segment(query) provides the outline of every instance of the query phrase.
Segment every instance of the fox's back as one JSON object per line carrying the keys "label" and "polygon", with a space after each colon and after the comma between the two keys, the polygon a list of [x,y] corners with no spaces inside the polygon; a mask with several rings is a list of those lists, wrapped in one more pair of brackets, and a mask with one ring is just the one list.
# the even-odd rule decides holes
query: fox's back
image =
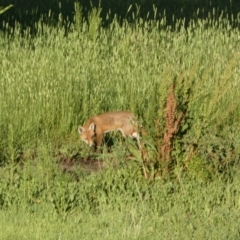
{"label": "fox's back", "polygon": [[132,127],[133,124],[132,123],[134,120],[134,114],[128,111],[120,111],[118,112],[111,112],[105,113],[92,117],[89,120],[90,125],[92,121],[94,123],[95,123],[97,127],[100,127],[103,131],[107,131],[112,129],[123,128],[123,127],[126,128]]}
{"label": "fox's back", "polygon": [[128,111],[121,111],[117,112],[109,112],[105,113],[92,117],[92,118],[96,119],[100,119],[106,122],[112,123],[110,122],[114,121],[118,121],[116,122],[124,121],[126,118],[126,120],[133,119],[134,117],[133,113]]}

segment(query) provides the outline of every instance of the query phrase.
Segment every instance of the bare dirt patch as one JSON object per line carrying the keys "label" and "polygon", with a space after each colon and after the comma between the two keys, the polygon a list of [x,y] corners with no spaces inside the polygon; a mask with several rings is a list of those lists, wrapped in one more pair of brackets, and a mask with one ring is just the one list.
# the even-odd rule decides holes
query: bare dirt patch
{"label": "bare dirt patch", "polygon": [[[93,173],[98,171],[103,170],[108,166],[109,166],[109,161],[106,165],[106,163],[104,160],[100,159],[95,156],[90,156],[83,158],[78,157],[80,156],[74,156],[70,158],[65,157],[67,156],[60,155],[58,158],[58,163],[61,170],[70,172],[74,171],[77,169],[81,169],[86,171],[89,173]],[[115,167],[116,167],[117,164],[116,159],[112,159],[110,164]]]}

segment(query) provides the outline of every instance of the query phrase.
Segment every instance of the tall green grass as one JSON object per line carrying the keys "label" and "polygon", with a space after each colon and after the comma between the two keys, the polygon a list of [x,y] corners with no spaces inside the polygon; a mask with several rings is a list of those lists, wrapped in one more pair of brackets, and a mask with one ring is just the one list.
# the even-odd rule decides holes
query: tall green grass
{"label": "tall green grass", "polygon": [[[1,233],[4,240],[18,237],[31,239],[48,238],[69,239],[70,237],[87,239],[99,234],[104,238],[144,239],[149,238],[153,239],[166,238],[175,239],[198,238],[225,239],[225,235],[233,239],[239,238],[239,228],[237,224],[239,213],[239,179],[235,176],[239,171],[240,147],[239,125],[240,109],[239,99],[240,53],[239,31],[231,28],[227,21],[219,19],[218,24],[207,27],[208,22],[201,20],[192,23],[189,28],[185,29],[182,22],[176,23],[178,31],[172,31],[162,21],[145,22],[140,19],[136,24],[129,24],[125,21],[121,27],[115,20],[107,29],[101,28],[97,10],[95,15],[90,19],[90,26],[84,22],[72,27],[67,37],[64,30],[60,28],[52,28],[39,23],[37,36],[33,39],[27,29],[24,36],[18,28],[11,39],[1,32],[0,39],[0,152],[1,176],[0,185]],[[157,140],[164,136],[166,103],[169,87],[173,82],[175,86],[175,95],[177,102],[177,114],[184,111],[184,116],[173,144],[172,158],[174,167],[168,180],[144,180],[141,171],[141,167],[128,152],[118,139],[118,135],[114,135],[115,145],[110,153],[105,152],[95,157],[97,161],[104,160],[105,170],[90,174],[77,165],[68,171],[62,171],[59,165],[62,156],[67,160],[83,161],[91,155],[85,146],[78,140],[77,127],[85,122],[90,116],[107,111],[124,110],[131,110],[137,115],[147,134],[142,136],[142,141],[146,144],[150,165],[155,170],[160,146]],[[110,163],[117,160],[116,166]]]}
{"label": "tall green grass", "polygon": [[198,144],[199,138],[207,138],[211,141],[224,130],[233,142],[240,140],[237,133],[239,114],[238,88],[239,74],[239,34],[237,30],[225,28],[225,21],[221,28],[221,21],[218,26],[205,29],[204,22],[200,22],[198,26],[193,26],[186,30],[183,26],[179,31],[173,32],[167,29],[163,30],[157,29],[161,22],[154,24],[141,22],[135,26],[125,24],[121,27],[114,21],[109,29],[98,28],[93,35],[84,24],[81,32],[74,30],[68,37],[64,37],[64,30],[49,28],[46,25],[36,38],[32,39],[27,31],[24,38],[17,35],[10,41],[3,36],[1,38],[1,92],[0,96],[1,106],[0,124],[1,128],[1,154],[5,156],[5,161],[16,158],[19,151],[33,147],[41,140],[47,139],[56,142],[70,134],[76,135],[77,125],[83,123],[89,116],[106,111],[128,109],[133,111],[143,123],[153,144],[157,135],[154,120],[161,119],[162,125],[162,135],[164,131],[163,118],[168,87],[172,82],[176,81],[176,95],[180,111],[187,108],[186,131],[181,137],[184,144],[188,141]]}
{"label": "tall green grass", "polygon": [[10,5],[6,7],[1,7],[0,5],[0,15],[4,13],[6,11],[12,7],[14,6],[12,5]]}

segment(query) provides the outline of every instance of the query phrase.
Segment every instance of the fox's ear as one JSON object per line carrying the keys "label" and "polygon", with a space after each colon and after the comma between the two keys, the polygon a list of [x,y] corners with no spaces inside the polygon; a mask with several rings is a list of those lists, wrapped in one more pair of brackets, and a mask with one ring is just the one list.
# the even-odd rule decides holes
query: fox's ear
{"label": "fox's ear", "polygon": [[85,130],[85,128],[81,126],[79,126],[78,131],[79,134],[82,134]]}
{"label": "fox's ear", "polygon": [[91,131],[94,131],[95,130],[95,126],[94,123],[91,123],[88,129]]}

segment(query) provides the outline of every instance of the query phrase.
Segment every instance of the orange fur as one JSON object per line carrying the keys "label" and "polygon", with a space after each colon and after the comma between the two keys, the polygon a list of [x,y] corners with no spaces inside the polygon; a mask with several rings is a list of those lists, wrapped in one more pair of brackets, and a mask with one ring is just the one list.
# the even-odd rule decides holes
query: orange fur
{"label": "orange fur", "polygon": [[93,137],[96,136],[97,148],[101,145],[104,133],[105,133],[117,130],[121,131],[122,135],[125,137],[129,137],[137,139],[138,145],[140,146],[139,134],[138,134],[136,126],[135,120],[133,113],[132,113],[128,111],[121,111],[117,112],[110,112],[91,117],[88,120],[84,126],[79,126],[78,131],[81,139],[85,142],[90,146],[94,145]]}

